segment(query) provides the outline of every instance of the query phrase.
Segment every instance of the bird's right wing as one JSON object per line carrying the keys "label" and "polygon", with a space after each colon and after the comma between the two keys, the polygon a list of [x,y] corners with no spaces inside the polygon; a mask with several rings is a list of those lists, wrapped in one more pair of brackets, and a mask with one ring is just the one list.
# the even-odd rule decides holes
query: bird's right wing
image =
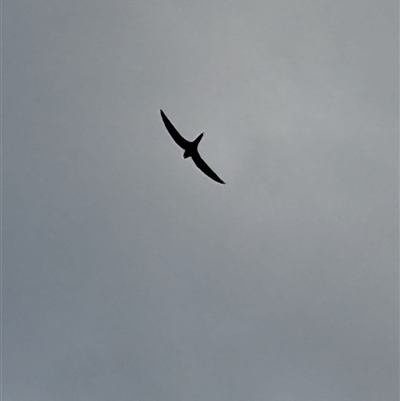
{"label": "bird's right wing", "polygon": [[162,110],[160,110],[161,116],[166,127],[168,131],[174,140],[181,148],[186,149],[190,143],[190,142],[183,138],[176,129],[167,117]]}
{"label": "bird's right wing", "polygon": [[202,172],[215,181],[222,184],[225,184],[225,182],[219,178],[215,172],[211,169],[201,157],[197,151],[192,157],[193,160],[196,165]]}

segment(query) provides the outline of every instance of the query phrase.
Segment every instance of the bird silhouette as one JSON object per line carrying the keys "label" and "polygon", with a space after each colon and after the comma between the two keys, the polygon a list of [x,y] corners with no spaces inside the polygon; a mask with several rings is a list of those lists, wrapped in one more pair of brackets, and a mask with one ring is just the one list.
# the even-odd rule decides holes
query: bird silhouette
{"label": "bird silhouette", "polygon": [[198,146],[202,138],[204,133],[202,133],[192,142],[189,141],[183,138],[170,121],[167,117],[162,110],[160,110],[161,116],[166,128],[174,140],[180,147],[184,149],[184,153],[183,156],[185,159],[191,157],[196,166],[205,174],[212,179],[218,183],[225,184],[217,175],[206,163],[201,157],[198,151]]}

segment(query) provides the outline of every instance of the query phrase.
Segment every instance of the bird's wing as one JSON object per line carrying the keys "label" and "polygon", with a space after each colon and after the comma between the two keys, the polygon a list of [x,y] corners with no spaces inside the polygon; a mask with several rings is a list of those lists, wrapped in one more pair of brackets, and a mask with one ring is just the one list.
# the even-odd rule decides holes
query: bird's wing
{"label": "bird's wing", "polygon": [[174,140],[178,145],[184,149],[186,149],[188,146],[190,142],[183,138],[175,128],[168,118],[167,117],[162,110],[160,110],[161,116],[166,127],[168,131]]}
{"label": "bird's wing", "polygon": [[219,183],[224,184],[226,183],[220,179],[217,175],[206,163],[200,156],[200,155],[197,151],[192,157],[193,160],[197,167],[205,174],[212,179]]}

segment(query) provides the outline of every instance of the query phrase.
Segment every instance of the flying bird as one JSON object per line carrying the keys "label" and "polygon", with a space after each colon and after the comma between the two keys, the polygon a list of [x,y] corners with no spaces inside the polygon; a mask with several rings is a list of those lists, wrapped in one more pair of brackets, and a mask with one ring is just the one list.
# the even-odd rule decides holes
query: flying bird
{"label": "flying bird", "polygon": [[180,147],[184,149],[183,159],[191,157],[196,166],[205,174],[212,179],[218,183],[225,184],[217,175],[206,163],[201,157],[198,151],[198,146],[202,138],[204,133],[202,133],[192,142],[189,141],[183,138],[170,121],[167,117],[162,110],[160,110],[162,119],[167,129],[171,136],[174,140]]}

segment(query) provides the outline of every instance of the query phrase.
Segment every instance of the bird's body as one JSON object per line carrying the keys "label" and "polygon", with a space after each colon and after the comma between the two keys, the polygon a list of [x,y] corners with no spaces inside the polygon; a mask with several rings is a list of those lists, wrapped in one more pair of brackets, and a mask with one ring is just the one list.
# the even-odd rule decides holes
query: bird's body
{"label": "bird's body", "polygon": [[192,142],[188,142],[187,146],[183,155],[184,158],[192,157],[196,155],[197,152],[198,154],[198,144],[199,144],[202,137],[203,137],[203,133],[202,133]]}
{"label": "bird's body", "polygon": [[209,166],[205,162],[201,157],[198,151],[198,146],[202,138],[204,133],[201,133],[194,141],[190,142],[183,138],[169,120],[162,110],[160,110],[163,121],[168,131],[174,140],[180,147],[184,149],[184,153],[183,156],[185,159],[191,157],[194,162],[199,169],[205,174],[218,183],[225,184]]}

